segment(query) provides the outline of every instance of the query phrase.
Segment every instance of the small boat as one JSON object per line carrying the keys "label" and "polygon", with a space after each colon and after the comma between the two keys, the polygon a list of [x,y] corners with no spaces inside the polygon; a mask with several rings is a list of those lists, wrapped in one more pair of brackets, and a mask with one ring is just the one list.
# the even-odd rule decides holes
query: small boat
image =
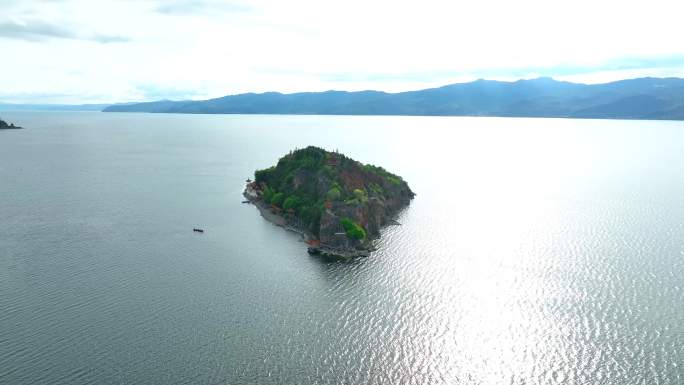
{"label": "small boat", "polygon": [[193,231],[196,232],[203,233],[204,231],[203,229],[195,228],[193,228]]}

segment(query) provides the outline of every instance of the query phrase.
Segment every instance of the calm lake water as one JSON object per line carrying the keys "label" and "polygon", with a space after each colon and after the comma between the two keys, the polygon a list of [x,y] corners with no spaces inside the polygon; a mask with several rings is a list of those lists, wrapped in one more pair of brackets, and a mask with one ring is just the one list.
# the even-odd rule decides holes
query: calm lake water
{"label": "calm lake water", "polygon": [[[21,384],[673,384],[684,384],[684,122],[418,117],[232,116],[31,112],[7,112],[1,117],[30,129],[0,132],[0,384]],[[293,148],[311,145],[335,149],[363,162],[380,165],[404,177],[418,196],[399,218],[402,225],[386,228],[377,252],[364,259],[336,263],[309,256],[297,236],[265,221],[253,206],[241,204],[244,181],[258,168],[268,167]],[[205,234],[193,233],[192,227],[204,227]]]}

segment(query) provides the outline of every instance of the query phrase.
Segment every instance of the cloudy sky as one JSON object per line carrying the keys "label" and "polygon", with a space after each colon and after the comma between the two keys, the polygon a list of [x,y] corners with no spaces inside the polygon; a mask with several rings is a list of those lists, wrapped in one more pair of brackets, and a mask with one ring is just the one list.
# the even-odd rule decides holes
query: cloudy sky
{"label": "cloudy sky", "polygon": [[643,76],[684,76],[684,24],[681,20],[684,8],[680,1],[581,0],[565,1],[543,0],[412,1],[390,0],[262,0],[246,1],[194,0],[0,0],[0,102],[41,103],[90,103],[172,99],[200,99],[244,92],[346,90],[378,89],[392,92],[436,86],[482,78],[508,80],[541,76],[591,83]]}

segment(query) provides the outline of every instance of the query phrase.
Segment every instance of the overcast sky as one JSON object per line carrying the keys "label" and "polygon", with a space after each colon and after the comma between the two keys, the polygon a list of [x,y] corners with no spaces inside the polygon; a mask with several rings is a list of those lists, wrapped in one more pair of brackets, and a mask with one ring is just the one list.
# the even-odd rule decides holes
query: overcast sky
{"label": "overcast sky", "polygon": [[347,90],[377,89],[392,92],[430,87],[482,78],[508,80],[541,76],[591,83],[643,76],[684,76],[683,6],[680,1],[579,0],[565,1],[540,0],[416,1],[384,0],[259,0],[251,1],[183,0],[0,0],[0,102],[51,103],[89,103],[171,99],[200,99],[244,92]]}

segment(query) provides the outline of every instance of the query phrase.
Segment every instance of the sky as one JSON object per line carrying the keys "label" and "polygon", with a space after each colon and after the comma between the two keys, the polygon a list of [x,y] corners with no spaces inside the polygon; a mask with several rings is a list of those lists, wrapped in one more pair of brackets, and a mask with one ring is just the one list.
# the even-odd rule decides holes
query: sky
{"label": "sky", "polygon": [[393,92],[420,89],[479,79],[513,80],[543,76],[584,83],[598,83],[643,76],[684,77],[684,23],[680,22],[684,7],[680,1],[581,0],[565,1],[543,0],[412,1],[390,0],[263,0],[245,1],[193,0],[0,0],[0,103],[105,103],[167,99],[203,99],[239,93],[274,91],[283,92],[372,89]]}

